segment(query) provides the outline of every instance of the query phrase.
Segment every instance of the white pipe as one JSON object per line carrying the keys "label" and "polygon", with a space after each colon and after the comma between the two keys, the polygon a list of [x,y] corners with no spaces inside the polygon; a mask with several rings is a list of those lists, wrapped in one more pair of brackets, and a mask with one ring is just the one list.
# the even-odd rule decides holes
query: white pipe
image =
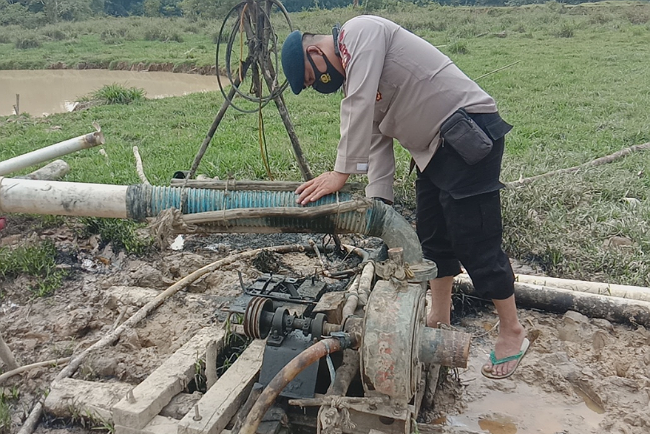
{"label": "white pipe", "polygon": [[0,162],[0,176],[12,173],[30,166],[69,154],[76,151],[93,147],[99,145],[104,144],[104,137],[100,130],[95,132],[71,139],[40,149]]}
{"label": "white pipe", "polygon": [[644,287],[623,285],[607,283],[583,281],[564,279],[541,276],[534,276],[517,274],[515,279],[517,282],[566,289],[581,292],[604,295],[650,302],[650,288]]}
{"label": "white pipe", "polygon": [[128,186],[67,182],[18,179],[0,177],[0,212],[9,213],[24,213],[53,215],[86,216],[112,218],[127,218],[126,201],[126,194]]}

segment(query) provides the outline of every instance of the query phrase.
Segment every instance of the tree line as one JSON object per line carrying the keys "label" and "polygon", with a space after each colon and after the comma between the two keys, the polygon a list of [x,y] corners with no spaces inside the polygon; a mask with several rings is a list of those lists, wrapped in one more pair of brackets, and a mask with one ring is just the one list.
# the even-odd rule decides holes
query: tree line
{"label": "tree line", "polygon": [[[223,17],[226,11],[242,0],[0,0],[0,25],[18,25],[33,27],[65,21],[79,21],[94,17],[109,16],[123,17],[128,16],[173,17],[203,18],[210,19]],[[434,2],[429,0],[359,0],[359,5],[369,10],[375,10],[401,2],[420,4],[437,3],[442,5],[487,6],[516,6],[524,4],[545,3],[547,0],[438,0]],[[282,3],[289,12],[314,9],[329,9],[350,6],[354,0],[284,0]],[[586,2],[588,0],[564,0],[560,3],[575,4]]]}

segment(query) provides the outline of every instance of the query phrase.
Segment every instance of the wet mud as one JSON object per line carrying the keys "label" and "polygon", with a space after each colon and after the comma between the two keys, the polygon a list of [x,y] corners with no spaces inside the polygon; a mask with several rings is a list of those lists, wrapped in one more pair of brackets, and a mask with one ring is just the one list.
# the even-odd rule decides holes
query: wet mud
{"label": "wet mud", "polygon": [[[570,312],[563,315],[520,309],[520,318],[528,332],[531,346],[514,375],[506,380],[488,380],[479,372],[497,338],[496,314],[490,306],[456,313],[455,328],[473,334],[469,368],[447,372],[437,391],[434,409],[421,415],[421,425],[447,433],[642,434],[650,432],[650,333],[645,328],[616,324]],[[236,235],[187,238],[182,251],[157,252],[145,258],[132,257],[92,239],[81,239],[74,227],[35,229],[29,220],[18,220],[9,215],[7,228],[0,233],[0,245],[9,247],[46,239],[53,240],[62,256],[61,266],[70,271],[62,287],[52,297],[35,298],[29,288],[34,282],[24,278],[1,281],[0,330],[19,363],[26,364],[77,354],[134,314],[146,301],[146,292],[163,290],[195,270],[230,254],[268,245],[307,243],[311,235]],[[274,271],[294,277],[310,276],[320,264],[318,258],[301,252],[283,255],[270,255],[229,265],[205,276],[171,298],[139,325],[121,336],[117,343],[94,354],[83,362],[75,377],[94,381],[139,383],[201,328],[220,321],[225,306],[242,292],[238,271],[245,282],[251,282],[265,272]],[[38,368],[10,378],[1,386],[11,409],[12,432],[17,432],[36,400],[62,368],[58,366]],[[46,416],[35,432],[46,434],[98,432]],[[377,239],[356,238],[345,241],[361,247],[377,247]],[[147,288],[128,294],[115,295],[115,287]],[[530,273],[531,269],[515,265],[518,272]]]}

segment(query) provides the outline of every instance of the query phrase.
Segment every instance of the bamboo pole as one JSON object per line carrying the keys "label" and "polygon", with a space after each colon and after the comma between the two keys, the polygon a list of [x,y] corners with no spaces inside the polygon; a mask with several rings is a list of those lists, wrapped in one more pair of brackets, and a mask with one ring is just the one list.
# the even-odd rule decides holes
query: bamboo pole
{"label": "bamboo pole", "polygon": [[[209,180],[188,179],[185,187],[192,188],[200,188],[239,191],[256,191],[260,190],[267,191],[295,191],[303,182],[281,181],[238,180],[234,179],[226,180]],[[365,184],[361,183],[346,183],[340,192],[350,192],[363,190]],[[171,179],[170,186],[174,186],[179,187],[185,185],[186,179]]]}

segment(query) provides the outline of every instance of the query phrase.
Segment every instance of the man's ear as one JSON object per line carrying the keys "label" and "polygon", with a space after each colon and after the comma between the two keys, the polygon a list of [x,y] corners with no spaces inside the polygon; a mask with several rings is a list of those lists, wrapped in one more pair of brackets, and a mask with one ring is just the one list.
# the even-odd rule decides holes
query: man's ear
{"label": "man's ear", "polygon": [[306,52],[310,54],[314,53],[322,56],[323,52],[318,46],[314,45],[311,45],[306,48]]}

